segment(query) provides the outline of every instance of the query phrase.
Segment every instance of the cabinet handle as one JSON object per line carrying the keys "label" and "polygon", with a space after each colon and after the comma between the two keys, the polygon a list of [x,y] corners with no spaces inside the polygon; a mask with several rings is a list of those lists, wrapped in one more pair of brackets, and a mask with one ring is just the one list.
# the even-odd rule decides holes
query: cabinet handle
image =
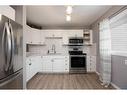
{"label": "cabinet handle", "polygon": [[31,65],[31,63],[28,64]]}
{"label": "cabinet handle", "polygon": [[51,61],[52,62],[54,62],[53,58]]}

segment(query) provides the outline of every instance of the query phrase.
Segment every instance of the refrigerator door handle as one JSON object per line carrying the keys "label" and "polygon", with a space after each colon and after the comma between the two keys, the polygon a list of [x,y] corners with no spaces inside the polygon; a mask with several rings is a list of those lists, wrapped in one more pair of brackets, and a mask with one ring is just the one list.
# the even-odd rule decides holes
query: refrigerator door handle
{"label": "refrigerator door handle", "polygon": [[3,69],[7,72],[9,69],[10,62],[11,52],[11,36],[9,28],[8,22],[6,22],[4,27],[2,39],[2,47],[4,56],[5,64],[5,69]]}
{"label": "refrigerator door handle", "polygon": [[12,69],[13,67],[14,54],[14,36],[12,26],[10,22],[9,21],[9,26],[11,37],[11,55],[10,59],[11,57],[9,69]]}

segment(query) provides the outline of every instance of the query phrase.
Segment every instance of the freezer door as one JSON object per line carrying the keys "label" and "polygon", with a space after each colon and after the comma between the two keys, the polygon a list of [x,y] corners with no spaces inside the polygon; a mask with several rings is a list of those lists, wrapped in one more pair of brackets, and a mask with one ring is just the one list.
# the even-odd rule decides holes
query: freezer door
{"label": "freezer door", "polygon": [[14,72],[22,68],[23,68],[23,35],[22,37],[23,33],[22,26],[15,22],[11,20],[10,21],[9,25],[11,32],[13,43],[12,47],[13,45],[12,52],[13,54],[12,55],[13,63],[11,64],[13,67]]}
{"label": "freezer door", "polygon": [[13,73],[13,70],[9,70],[11,69],[10,64],[12,62],[11,59],[11,53],[12,55],[11,51],[12,45],[11,34],[9,33],[11,33],[9,29],[9,24],[8,23],[9,19],[7,17],[3,16],[1,16],[0,25],[0,80],[8,76]]}
{"label": "freezer door", "polygon": [[23,89],[23,75],[22,70],[20,70],[16,72],[7,78],[4,79],[4,81],[0,83],[0,89]]}

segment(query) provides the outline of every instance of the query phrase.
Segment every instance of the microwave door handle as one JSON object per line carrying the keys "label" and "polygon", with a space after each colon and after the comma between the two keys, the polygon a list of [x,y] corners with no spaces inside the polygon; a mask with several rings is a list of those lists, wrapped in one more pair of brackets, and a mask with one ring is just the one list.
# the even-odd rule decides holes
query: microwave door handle
{"label": "microwave door handle", "polygon": [[11,36],[11,58],[10,56],[11,60],[10,58],[10,64],[9,69],[12,69],[13,65],[14,55],[14,36],[12,27],[11,23],[9,23],[9,27]]}
{"label": "microwave door handle", "polygon": [[8,22],[6,22],[4,28],[3,33],[3,37],[2,41],[3,39],[2,43],[3,41],[3,47],[4,55],[5,59],[4,57],[5,63],[5,71],[7,72],[9,69],[10,60],[11,52],[11,37],[9,29]]}

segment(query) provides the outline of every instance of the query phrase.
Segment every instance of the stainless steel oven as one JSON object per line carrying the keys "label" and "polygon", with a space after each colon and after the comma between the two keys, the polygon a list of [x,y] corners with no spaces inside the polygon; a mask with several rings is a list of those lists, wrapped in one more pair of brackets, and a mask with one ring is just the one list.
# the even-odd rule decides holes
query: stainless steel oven
{"label": "stainless steel oven", "polygon": [[86,54],[83,54],[82,51],[69,51],[70,57],[70,73],[86,73]]}

